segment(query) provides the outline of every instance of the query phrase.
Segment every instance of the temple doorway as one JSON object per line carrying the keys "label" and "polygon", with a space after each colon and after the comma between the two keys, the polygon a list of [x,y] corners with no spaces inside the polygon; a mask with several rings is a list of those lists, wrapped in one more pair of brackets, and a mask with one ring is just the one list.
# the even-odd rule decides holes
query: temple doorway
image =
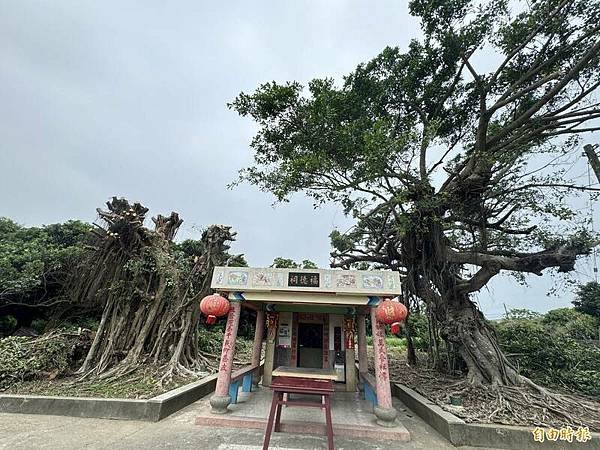
{"label": "temple doorway", "polygon": [[298,334],[297,367],[314,368],[323,368],[323,325],[316,323],[298,323]]}

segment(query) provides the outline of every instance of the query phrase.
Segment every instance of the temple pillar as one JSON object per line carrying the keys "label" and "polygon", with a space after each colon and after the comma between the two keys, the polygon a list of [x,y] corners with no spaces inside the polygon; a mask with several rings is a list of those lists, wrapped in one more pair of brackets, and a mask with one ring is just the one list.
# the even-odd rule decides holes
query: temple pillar
{"label": "temple pillar", "polygon": [[322,366],[324,369],[328,369],[332,367],[330,359],[329,348],[329,314],[323,314],[323,328],[322,351]]}
{"label": "temple pillar", "polygon": [[270,386],[272,379],[272,374],[274,362],[275,344],[277,334],[278,320],[278,313],[267,313],[267,335],[265,351],[265,361],[262,382],[263,386]]}
{"label": "temple pillar", "polygon": [[350,392],[356,391],[357,384],[356,375],[355,350],[354,333],[354,319],[350,316],[344,317],[345,345],[346,388],[346,390]]}
{"label": "temple pillar", "polygon": [[217,414],[222,414],[227,412],[227,408],[231,401],[229,394],[229,389],[231,381],[231,371],[233,362],[234,354],[241,309],[241,301],[232,300],[230,310],[228,314],[226,327],[224,336],[218,376],[214,395],[210,398],[211,412]]}
{"label": "temple pillar", "polygon": [[252,359],[251,364],[257,367],[253,377],[253,385],[258,385],[260,378],[260,364],[262,345],[263,337],[264,333],[265,319],[265,314],[263,310],[258,310],[257,312],[255,328],[255,333],[253,345]]}
{"label": "temple pillar", "polygon": [[364,314],[360,314],[357,316],[358,340],[358,351],[359,369],[359,373],[368,373],[367,345],[366,336],[366,317]]}
{"label": "temple pillar", "polygon": [[390,385],[387,353],[385,341],[385,325],[376,320],[376,309],[371,307],[371,321],[373,338],[374,354],[375,371],[377,398],[377,404],[374,408],[374,412],[377,418],[377,424],[386,427],[394,427],[396,418],[398,414],[392,404],[391,386]]}

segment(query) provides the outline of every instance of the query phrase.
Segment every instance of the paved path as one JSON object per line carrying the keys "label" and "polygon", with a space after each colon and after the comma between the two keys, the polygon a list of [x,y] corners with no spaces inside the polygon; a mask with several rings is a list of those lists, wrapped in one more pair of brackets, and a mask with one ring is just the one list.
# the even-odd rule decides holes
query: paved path
{"label": "paved path", "polygon": [[[158,423],[101,419],[92,419],[52,416],[13,414],[0,414],[0,450],[35,449],[176,449],[213,450],[258,450],[262,447],[263,432],[256,430],[208,428],[195,425],[194,420],[198,414],[198,404],[193,404]],[[405,450],[422,449],[426,450],[455,448],[438,433],[409,411],[400,411],[400,418],[411,433],[412,441],[406,443],[353,439],[335,438],[336,450],[369,450],[388,449]],[[315,436],[274,433],[271,442],[271,449],[292,450],[321,449],[326,448],[325,438]],[[470,447],[461,447],[462,450],[474,450]]]}

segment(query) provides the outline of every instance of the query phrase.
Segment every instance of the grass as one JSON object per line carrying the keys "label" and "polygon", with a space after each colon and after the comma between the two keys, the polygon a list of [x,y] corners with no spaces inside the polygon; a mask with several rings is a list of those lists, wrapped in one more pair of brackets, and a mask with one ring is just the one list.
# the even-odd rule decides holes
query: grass
{"label": "grass", "polygon": [[[163,372],[160,367],[147,363],[130,375],[120,378],[81,380],[72,373],[80,364],[73,364],[65,370],[55,370],[56,362],[46,354],[52,356],[56,353],[63,356],[64,351],[48,352],[47,344],[36,354],[15,354],[14,348],[7,345],[10,344],[21,344],[19,339],[34,342],[28,338],[19,338],[16,343],[8,339],[4,340],[4,353],[12,357],[4,364],[15,373],[19,372],[21,376],[12,378],[3,385],[0,384],[0,392],[10,394],[20,394],[54,396],[143,399],[154,397],[163,393],[199,379],[193,376],[173,378],[168,384],[160,385],[159,380]],[[217,370],[222,344],[223,332],[205,331],[200,335],[199,343],[200,349],[212,356],[206,357],[210,363],[206,368],[206,373],[199,373],[200,377]],[[252,342],[240,337],[236,342],[235,366],[245,365],[252,355]],[[26,370],[15,370],[25,363],[32,368]],[[32,364],[42,359],[51,361],[43,364]],[[0,363],[2,360],[3,351],[0,351]],[[0,370],[0,381],[2,381],[2,370]]]}
{"label": "grass", "polygon": [[[405,350],[407,346],[406,338],[402,338],[394,336],[389,336],[385,338],[386,346],[388,350],[399,352]],[[367,336],[367,346],[373,346],[373,340],[372,336]]]}
{"label": "grass", "polygon": [[196,380],[192,377],[177,377],[167,384],[162,386],[158,385],[158,376],[160,372],[158,368],[147,364],[129,376],[118,379],[112,379],[84,381],[80,381],[74,376],[51,380],[47,379],[36,379],[16,383],[4,392],[10,394],[21,394],[55,396],[114,398],[142,399],[151,398]]}

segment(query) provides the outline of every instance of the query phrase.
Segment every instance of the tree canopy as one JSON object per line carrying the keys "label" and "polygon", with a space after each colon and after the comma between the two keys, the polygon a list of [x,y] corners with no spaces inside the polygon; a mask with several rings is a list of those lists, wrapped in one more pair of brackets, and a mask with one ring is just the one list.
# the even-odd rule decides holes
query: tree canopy
{"label": "tree canopy", "polygon": [[583,313],[588,314],[600,320],[600,284],[597,282],[590,282],[579,287],[576,298],[573,302],[575,309]]}
{"label": "tree canopy", "polygon": [[0,218],[0,315],[11,315],[16,317],[20,325],[29,325],[33,317],[43,315],[44,310],[66,300],[59,295],[62,287],[68,277],[70,269],[83,252],[85,241],[91,226],[86,223],[78,221],[69,221],[62,224],[55,224],[38,227],[24,227],[6,218]]}
{"label": "tree canopy", "polygon": [[318,268],[315,263],[309,260],[303,260],[300,264],[291,259],[280,257],[275,257],[271,267],[276,268],[289,268],[310,269],[314,269]]}
{"label": "tree canopy", "polygon": [[556,0],[541,2],[474,1],[462,0],[448,2],[412,0],[409,11],[421,20],[422,38],[410,41],[405,49],[390,46],[343,78],[341,85],[332,79],[313,79],[305,86],[296,81],[263,83],[252,94],[241,93],[230,106],[260,126],[251,143],[255,164],[241,171],[241,179],[256,184],[283,202],[293,193],[301,190],[319,202],[340,202],[357,223],[348,233],[333,232],[333,266],[346,268],[362,262],[401,271],[406,299],[419,298],[425,302],[440,326],[441,337],[456,347],[467,364],[472,382],[518,384],[521,379],[502,355],[495,338],[468,295],[481,289],[500,272],[540,274],[549,267],[564,273],[573,270],[577,256],[588,254],[596,242],[569,201],[584,191],[599,191],[581,184],[569,170],[578,156],[580,136],[599,128],[600,104],[594,94],[600,83],[600,1]]}

